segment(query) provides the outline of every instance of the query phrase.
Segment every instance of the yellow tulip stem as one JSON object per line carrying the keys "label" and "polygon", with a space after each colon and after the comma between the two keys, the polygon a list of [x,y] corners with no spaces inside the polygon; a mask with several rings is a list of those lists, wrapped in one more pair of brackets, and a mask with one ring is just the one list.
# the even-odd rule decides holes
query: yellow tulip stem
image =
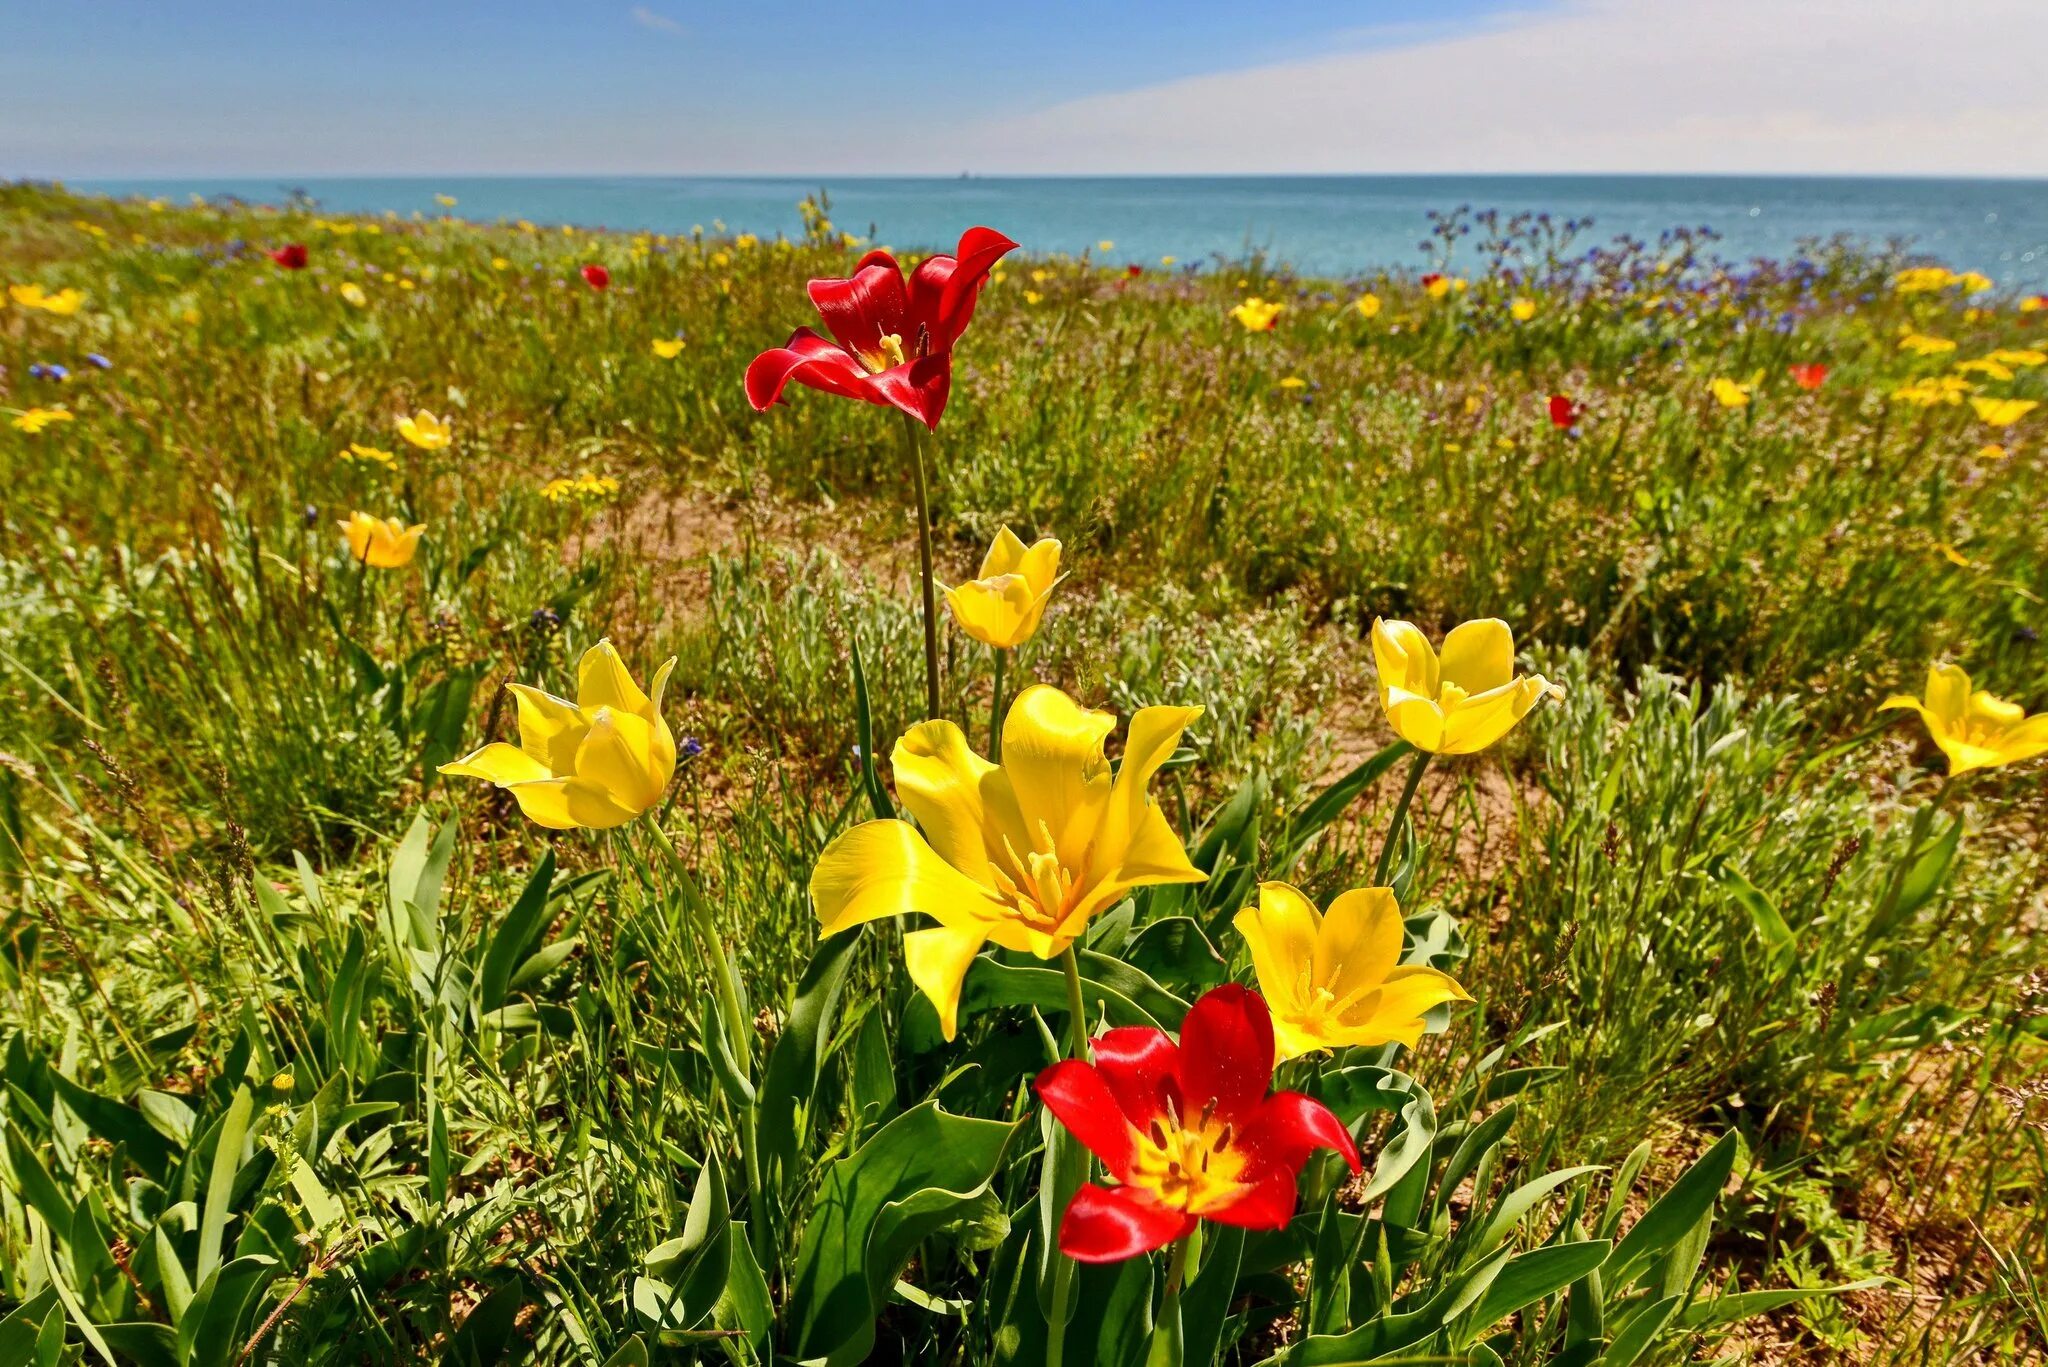
{"label": "yellow tulip stem", "polygon": [[1419,750],[1409,771],[1400,795],[1377,862],[1372,886],[1385,887],[1395,852],[1413,797],[1418,789],[1421,778],[1432,757],[1431,752]]}
{"label": "yellow tulip stem", "polygon": [[[1066,1333],[1071,1316],[1070,1304],[1075,1270],[1075,1261],[1061,1252],[1055,1267],[1045,1360],[1047,1367],[1061,1367]],[[1076,949],[1070,944],[1061,956],[1067,989],[1072,1057],[1085,1061],[1088,1056],[1088,1033],[1082,983]],[[1087,1177],[1088,1150],[1069,1135],[1062,1165],[1065,1170],[1059,1189],[1077,1188]]]}
{"label": "yellow tulip stem", "polygon": [[1864,936],[1865,952],[1888,921],[1902,893],[1905,879],[1918,859],[1934,821],[1954,781],[1953,775],[1944,777],[1934,796],[1916,812],[1906,845],[1894,866],[1884,892],[1867,925]]}
{"label": "yellow tulip stem", "polygon": [[1002,704],[1006,653],[1000,646],[993,649],[993,681],[990,713],[988,757],[991,763],[1000,763]]}
{"label": "yellow tulip stem", "polygon": [[927,720],[938,720],[941,715],[940,669],[936,614],[935,571],[928,482],[922,439],[916,419],[903,413],[902,423],[914,478],[926,660]]}
{"label": "yellow tulip stem", "polygon": [[1065,974],[1070,1016],[1070,1039],[1073,1058],[1085,1061],[1088,1055],[1088,1025],[1078,958],[1075,948],[1070,944],[1061,956]]}

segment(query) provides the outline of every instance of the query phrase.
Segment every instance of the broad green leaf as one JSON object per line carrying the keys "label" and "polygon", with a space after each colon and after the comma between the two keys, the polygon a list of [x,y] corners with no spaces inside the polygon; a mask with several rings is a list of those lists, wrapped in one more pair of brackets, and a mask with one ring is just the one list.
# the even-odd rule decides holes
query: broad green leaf
{"label": "broad green leaf", "polygon": [[1607,1274],[1611,1290],[1622,1291],[1651,1266],[1658,1255],[1680,1244],[1711,1211],[1734,1166],[1740,1136],[1731,1130],[1704,1154],[1667,1190],[1617,1243],[1608,1264]]}
{"label": "broad green leaf", "polygon": [[758,1091],[756,1136],[764,1178],[772,1187],[794,1176],[795,1163],[813,1119],[806,1114],[801,1130],[796,1117],[800,1108],[808,1112],[818,1083],[820,1064],[836,1021],[847,973],[864,935],[857,928],[820,941],[798,985],[787,1019],[771,1050]]}
{"label": "broad green leaf", "polygon": [[552,849],[544,852],[510,910],[491,934],[477,979],[477,998],[481,1012],[488,1012],[506,1004],[515,967],[526,960],[546,926],[556,859]]}
{"label": "broad green leaf", "polygon": [[928,1101],[889,1122],[852,1155],[833,1164],[820,1185],[815,1208],[800,1240],[788,1300],[796,1354],[807,1359],[828,1356],[835,1362],[860,1362],[873,1346],[875,1317],[921,1241],[951,1224],[975,1215],[1015,1129],[1007,1124],[952,1115]]}
{"label": "broad green leaf", "polygon": [[1603,1263],[1612,1246],[1604,1239],[1548,1245],[1513,1255],[1466,1315],[1459,1332],[1465,1342],[1470,1342],[1495,1324],[1518,1311],[1554,1295],[1595,1270]]}
{"label": "broad green leaf", "polygon": [[236,1090],[213,1150],[200,1231],[196,1280],[203,1288],[221,1266],[222,1245],[235,1178],[241,1163],[241,1154],[253,1112],[253,1096],[245,1085]]}

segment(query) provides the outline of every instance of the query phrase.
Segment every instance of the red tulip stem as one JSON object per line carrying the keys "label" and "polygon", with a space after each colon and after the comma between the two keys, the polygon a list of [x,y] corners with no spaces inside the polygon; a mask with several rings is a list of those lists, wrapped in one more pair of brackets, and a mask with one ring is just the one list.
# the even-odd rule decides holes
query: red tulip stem
{"label": "red tulip stem", "polygon": [[916,419],[904,413],[902,423],[914,476],[922,593],[927,695],[927,719],[935,720],[941,717],[940,672],[934,577],[935,570],[928,481],[922,439]]}
{"label": "red tulip stem", "polygon": [[1377,862],[1372,886],[1381,887],[1387,886],[1387,879],[1412,800],[1418,788],[1423,773],[1431,758],[1431,752],[1418,750],[1400,795]]}

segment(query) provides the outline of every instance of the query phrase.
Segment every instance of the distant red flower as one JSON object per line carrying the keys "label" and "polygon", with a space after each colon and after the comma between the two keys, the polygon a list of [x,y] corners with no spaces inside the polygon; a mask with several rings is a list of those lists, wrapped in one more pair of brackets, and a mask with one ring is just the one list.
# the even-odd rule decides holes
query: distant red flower
{"label": "distant red flower", "polygon": [[1576,426],[1584,414],[1584,406],[1561,394],[1552,394],[1548,400],[1548,413],[1551,424],[1558,429],[1570,429]]}
{"label": "distant red flower", "polygon": [[580,272],[583,279],[593,290],[602,291],[607,289],[610,283],[610,274],[607,268],[601,264],[591,263],[583,266]]}
{"label": "distant red flower", "polygon": [[762,352],[748,367],[744,384],[750,404],[761,412],[780,400],[787,383],[794,382],[840,396],[897,408],[935,430],[949,398],[952,349],[968,326],[980,291],[998,259],[1019,245],[994,229],[974,226],[961,235],[955,255],[934,254],[919,263],[907,280],[893,256],[879,249],[862,256],[850,279],[811,279],[808,294],[833,336],[829,339],[808,328],[798,328],[784,346]]}
{"label": "distant red flower", "polygon": [[1143,273],[1143,269],[1141,265],[1133,263],[1126,266],[1126,276],[1131,279],[1136,279],[1141,277]]}
{"label": "distant red flower", "polygon": [[301,243],[291,243],[267,253],[279,267],[289,270],[300,270],[307,266],[309,257],[307,247]]}
{"label": "distant red flower", "polygon": [[1419,283],[1426,290],[1444,279],[1442,273],[1433,272],[1423,274],[1420,278]]}
{"label": "distant red flower", "polygon": [[1177,1045],[1165,1032],[1149,1027],[1118,1027],[1094,1041],[1094,1062],[1063,1060],[1042,1072],[1034,1084],[1037,1095],[1059,1121],[1104,1164],[1117,1186],[1082,1185],[1063,1215],[1058,1237],[1061,1252],[1080,1262],[1119,1262],[1168,1245],[1192,1232],[1202,1218],[1250,1229],[1283,1229],[1295,1213],[1299,1173],[1316,1148],[1333,1148],[1356,1173],[1362,1168],[1355,1143],[1343,1123],[1323,1104],[1299,1092],[1269,1093],[1276,1053],[1271,1018],[1264,998],[1236,983],[1207,992],[1188,1010]]}
{"label": "distant red flower", "polygon": [[1789,374],[1802,389],[1810,391],[1820,389],[1829,374],[1829,367],[1823,363],[1803,363],[1790,365],[1788,369]]}

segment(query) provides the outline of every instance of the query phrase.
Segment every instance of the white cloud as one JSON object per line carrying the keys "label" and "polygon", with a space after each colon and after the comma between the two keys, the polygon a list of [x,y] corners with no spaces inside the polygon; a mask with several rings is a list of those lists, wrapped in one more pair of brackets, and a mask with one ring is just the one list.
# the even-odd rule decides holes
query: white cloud
{"label": "white cloud", "polygon": [[677,21],[643,6],[634,6],[630,11],[630,16],[635,23],[644,28],[674,35],[679,35],[685,32],[684,27]]}
{"label": "white cloud", "polygon": [[1695,172],[2048,175],[2048,85],[2039,80],[2040,53],[2048,48],[2048,3],[2028,0],[1569,0],[1559,8],[1508,16],[1477,32],[1201,77],[1070,101],[1018,116],[982,121],[913,146],[848,148],[850,156],[889,160],[897,170],[967,166],[986,173],[1533,172]]}

